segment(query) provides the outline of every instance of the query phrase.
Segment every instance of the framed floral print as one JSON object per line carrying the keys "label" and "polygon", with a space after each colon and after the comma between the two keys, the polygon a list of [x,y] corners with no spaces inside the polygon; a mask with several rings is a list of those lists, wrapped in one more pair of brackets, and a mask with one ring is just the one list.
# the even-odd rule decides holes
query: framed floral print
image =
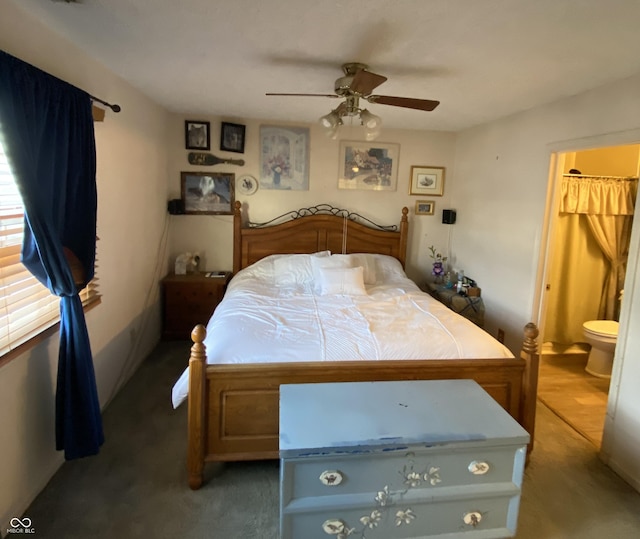
{"label": "framed floral print", "polygon": [[261,189],[298,190],[309,190],[309,128],[282,127],[263,125],[260,129],[260,175],[259,182]]}

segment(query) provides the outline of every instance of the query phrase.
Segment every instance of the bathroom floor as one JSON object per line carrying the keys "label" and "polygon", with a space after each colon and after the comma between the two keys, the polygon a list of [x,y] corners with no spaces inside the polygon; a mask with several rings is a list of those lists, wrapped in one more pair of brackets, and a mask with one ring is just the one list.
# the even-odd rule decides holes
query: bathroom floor
{"label": "bathroom floor", "polygon": [[551,353],[543,347],[540,364],[539,378],[538,399],[582,435],[589,440],[599,449],[601,443],[608,398],[609,380],[592,376],[584,371],[587,360],[587,353],[573,353],[563,354]]}

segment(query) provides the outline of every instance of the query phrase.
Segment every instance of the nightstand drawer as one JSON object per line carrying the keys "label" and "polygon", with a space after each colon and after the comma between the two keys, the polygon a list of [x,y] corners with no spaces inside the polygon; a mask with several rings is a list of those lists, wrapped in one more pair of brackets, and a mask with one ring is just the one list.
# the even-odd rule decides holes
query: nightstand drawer
{"label": "nightstand drawer", "polygon": [[165,292],[165,306],[168,319],[177,314],[189,313],[190,317],[198,317],[202,319],[206,317],[203,321],[205,324],[217,305],[221,300],[224,294],[224,288],[216,286],[214,287],[208,286],[198,283],[185,283],[180,286],[168,286]]}
{"label": "nightstand drawer", "polygon": [[181,275],[169,275],[162,280],[163,294],[163,338],[169,338],[188,339],[191,331],[196,324],[206,324],[224,295],[227,284],[231,277],[230,272],[221,276],[209,277],[202,273]]}
{"label": "nightstand drawer", "polygon": [[283,461],[283,475],[286,479],[282,486],[282,502],[285,506],[294,500],[309,497],[318,497],[362,493],[375,493],[384,491],[385,487],[393,491],[411,490],[430,491],[425,495],[433,496],[440,490],[463,485],[510,484],[514,477],[514,469],[521,474],[526,454],[526,447],[505,446],[506,447],[447,447],[446,452],[441,448],[423,448],[412,451],[402,450],[373,454],[360,454],[351,456],[290,458]]}
{"label": "nightstand drawer", "polygon": [[166,301],[167,305],[176,306],[181,304],[188,303],[195,305],[205,302],[207,297],[214,301],[221,298],[224,292],[222,287],[215,286],[213,287],[209,285],[200,283],[183,283],[179,286],[169,284],[166,288]]}
{"label": "nightstand drawer", "polygon": [[[519,500],[519,489],[514,487],[513,492],[492,496],[450,500],[417,499],[409,493],[388,505],[380,506],[372,498],[368,504],[357,506],[358,498],[352,503],[347,499],[342,500],[341,507],[303,510],[295,513],[287,512],[283,514],[281,526],[283,537],[298,539],[325,539],[343,532],[343,537],[361,537],[364,531],[366,537],[390,539],[423,539],[427,537],[459,537],[467,534],[471,537],[494,538],[512,537],[515,533]],[[353,530],[349,536],[347,530]]]}

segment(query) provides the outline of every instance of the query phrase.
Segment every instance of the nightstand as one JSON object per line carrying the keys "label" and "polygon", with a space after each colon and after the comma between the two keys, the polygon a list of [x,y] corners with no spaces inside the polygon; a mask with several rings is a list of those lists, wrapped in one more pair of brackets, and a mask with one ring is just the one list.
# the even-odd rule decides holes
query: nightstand
{"label": "nightstand", "polygon": [[419,286],[424,291],[428,293],[455,312],[474,322],[478,326],[483,327],[485,310],[483,301],[480,296],[470,297],[472,296],[463,296],[457,293],[455,288],[446,288],[444,285],[431,282],[426,282]]}
{"label": "nightstand", "polygon": [[513,537],[516,531],[521,490],[529,434],[482,388],[472,380],[287,384],[280,386],[280,539],[321,539],[329,536],[379,538],[475,537],[483,539]]}
{"label": "nightstand", "polygon": [[208,272],[200,272],[183,275],[170,274],[161,281],[163,298],[163,339],[180,339],[189,340],[192,329],[198,324],[206,324],[217,306],[224,296],[227,284],[232,276],[232,272],[225,272],[221,275],[207,277]]}

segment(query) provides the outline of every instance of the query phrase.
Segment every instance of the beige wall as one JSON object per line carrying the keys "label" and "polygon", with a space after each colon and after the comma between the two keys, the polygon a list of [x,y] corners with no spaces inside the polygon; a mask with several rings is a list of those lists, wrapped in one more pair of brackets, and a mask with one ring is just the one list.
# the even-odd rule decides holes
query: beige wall
{"label": "beige wall", "polygon": [[[450,226],[441,224],[441,210],[449,205],[454,173],[453,169],[455,137],[453,133],[384,129],[377,142],[399,143],[399,163],[396,191],[338,190],[339,140],[328,140],[318,125],[291,124],[310,129],[309,191],[290,191],[259,189],[254,195],[236,198],[246,204],[251,221],[265,221],[289,211],[324,203],[354,211],[383,225],[399,224],[402,206],[409,207],[410,231],[407,271],[412,278],[420,281],[432,267],[425,247],[433,243],[441,250],[446,250]],[[203,117],[197,119],[211,122],[211,152],[220,157],[245,160],[245,166],[219,165],[211,167],[190,166],[187,161],[188,150],[184,150],[184,120],[194,118],[174,115],[171,120],[170,134],[169,167],[170,173],[169,186],[171,198],[180,198],[180,171],[216,171],[259,176],[259,125],[270,123],[253,120]],[[171,260],[182,251],[203,251],[206,269],[232,269],[232,216],[183,215],[171,217]],[[435,214],[431,216],[414,216],[415,202],[426,198],[409,195],[410,169],[415,165],[445,166],[444,197],[425,197],[435,201]],[[246,142],[244,154],[219,151],[220,121],[231,121],[246,124]],[[347,128],[344,139],[354,140],[353,134]]]}
{"label": "beige wall", "polygon": [[[10,3],[0,2],[0,48],[105,100],[119,103],[123,111],[118,114],[107,112],[105,123],[96,124],[98,208],[98,273],[103,303],[87,313],[87,323],[92,346],[100,402],[103,407],[156,343],[159,336],[158,276],[166,271],[167,261],[162,246],[166,231],[167,160],[165,152],[168,114],[66,41],[35,22]],[[54,398],[57,363],[58,336],[50,338],[0,369],[0,419],[3,435],[0,454],[0,529],[6,529],[11,518],[21,515],[63,461],[62,454],[55,451],[54,432]]]}

